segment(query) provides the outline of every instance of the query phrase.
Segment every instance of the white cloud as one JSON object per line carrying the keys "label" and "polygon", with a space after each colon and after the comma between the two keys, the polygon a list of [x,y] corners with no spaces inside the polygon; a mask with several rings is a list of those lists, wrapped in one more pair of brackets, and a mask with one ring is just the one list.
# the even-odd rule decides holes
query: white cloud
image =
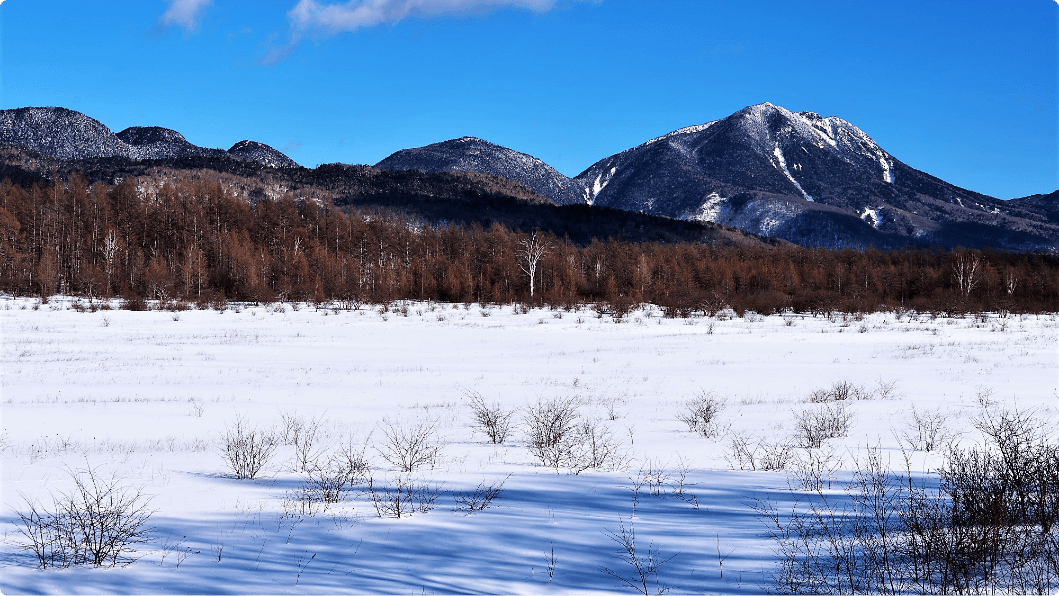
{"label": "white cloud", "polygon": [[160,20],[160,25],[164,28],[175,25],[180,27],[186,32],[193,30],[197,24],[199,15],[206,7],[212,3],[212,0],[165,0],[169,3],[169,7],[162,16]]}
{"label": "white cloud", "polygon": [[409,17],[426,17],[450,14],[472,13],[507,6],[537,11],[546,11],[554,6],[556,0],[353,0],[343,3],[322,4],[314,0],[301,0],[288,14],[293,33],[297,36],[308,31],[318,31],[328,34],[353,31],[382,24],[392,24]]}

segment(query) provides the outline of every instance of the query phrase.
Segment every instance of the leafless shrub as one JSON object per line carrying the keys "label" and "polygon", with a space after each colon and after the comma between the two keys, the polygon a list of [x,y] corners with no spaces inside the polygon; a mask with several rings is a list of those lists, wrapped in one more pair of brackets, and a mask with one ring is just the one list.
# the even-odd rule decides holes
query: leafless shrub
{"label": "leafless shrub", "polygon": [[454,494],[455,506],[456,511],[465,511],[469,514],[479,511],[485,510],[494,500],[499,499],[502,492],[503,486],[510,476],[510,473],[504,480],[487,484],[483,480],[474,490],[465,492],[461,491]]}
{"label": "leafless shrub", "polygon": [[834,382],[830,388],[812,391],[807,401],[814,403],[822,403],[852,400],[867,400],[872,398],[872,393],[861,386],[858,386],[846,380]]}
{"label": "leafless shrub", "polygon": [[741,470],[757,470],[756,456],[758,443],[754,442],[752,437],[747,433],[743,432],[738,432],[731,435],[729,441],[729,448],[725,455],[726,459],[733,468],[737,468]]}
{"label": "leafless shrub", "polygon": [[788,442],[783,440],[770,442],[760,438],[756,439],[747,433],[735,433],[730,437],[729,448],[725,456],[731,466],[743,470],[777,471],[786,469],[792,462],[795,456],[794,447]]}
{"label": "leafless shrub", "polygon": [[840,463],[833,449],[805,449],[804,453],[795,455],[791,461],[794,469],[793,475],[803,491],[821,491],[825,485],[830,489],[833,475]]}
{"label": "leafless shrub", "polygon": [[697,509],[699,508],[697,496],[687,491],[687,487],[693,486],[696,484],[688,482],[687,477],[691,470],[689,468],[685,460],[681,457],[676,473],[677,475],[675,484],[673,484],[672,494]]}
{"label": "leafless shrub", "polygon": [[307,483],[286,493],[282,504],[285,516],[293,518],[299,518],[303,516],[311,517],[326,512],[330,504],[324,498],[323,494]]}
{"label": "leafless shrub", "polygon": [[695,432],[707,438],[714,438],[720,434],[720,428],[716,421],[717,415],[727,407],[727,400],[717,398],[712,392],[702,391],[694,398],[686,402],[685,410],[678,414],[678,419],[686,424],[691,432]]}
{"label": "leafless shrub", "polygon": [[344,491],[366,477],[371,472],[363,458],[355,457],[350,457],[348,453],[334,453],[325,463],[316,465],[305,471],[306,487],[319,496],[324,503],[333,504],[341,501]]}
{"label": "leafless shrub", "polygon": [[411,422],[383,421],[382,431],[385,438],[381,447],[375,446],[382,458],[402,472],[412,472],[428,465],[432,470],[437,464],[443,444],[438,436],[436,419],[426,419],[420,418]]}
{"label": "leafless shrub", "polygon": [[777,471],[787,469],[794,460],[796,455],[794,448],[789,442],[782,440],[770,442],[762,440],[759,444],[761,449],[761,453],[757,460],[758,462],[758,469],[762,471]]}
{"label": "leafless shrub", "polygon": [[606,567],[601,567],[599,571],[618,580],[621,586],[644,595],[653,594],[660,595],[669,593],[669,588],[659,580],[658,569],[677,555],[663,559],[653,543],[649,545],[646,556],[638,554],[635,539],[635,531],[632,525],[627,529],[624,525],[624,521],[619,518],[620,528],[619,532],[604,531],[605,535],[619,545],[619,560],[625,564],[624,571],[616,571]]}
{"label": "leafless shrub", "polygon": [[487,404],[481,394],[468,389],[465,393],[469,400],[470,406],[474,414],[476,422],[493,444],[503,444],[509,436],[511,427],[511,420],[514,415],[514,410],[504,410],[498,402]]}
{"label": "leafless shrub", "polygon": [[416,480],[408,475],[400,475],[390,486],[380,485],[369,475],[368,480],[368,491],[378,516],[401,518],[417,512],[425,513],[434,509],[435,503],[441,492],[441,487]]}
{"label": "leafless shrub", "polygon": [[880,400],[889,400],[893,399],[897,396],[896,385],[896,381],[887,381],[881,378],[877,380],[874,392],[876,398]]}
{"label": "leafless shrub", "polygon": [[580,403],[576,396],[564,399],[542,400],[527,409],[525,420],[527,431],[526,440],[531,453],[544,465],[555,469],[557,473],[563,467],[568,467],[572,473],[578,474],[589,469],[616,469],[623,465],[624,457],[619,444],[608,427],[602,421],[592,418],[582,418],[579,412]]}
{"label": "leafless shrub", "polygon": [[582,419],[576,426],[571,439],[567,457],[565,463],[575,475],[590,469],[617,469],[623,465],[624,457],[619,444],[608,427],[599,420],[591,419]]}
{"label": "leafless shrub", "polygon": [[947,428],[947,416],[939,410],[919,412],[913,405],[912,410],[913,421],[909,423],[907,431],[902,435],[905,442],[914,450],[930,452],[936,450],[949,442],[954,438]]}
{"label": "leafless shrub", "polygon": [[65,568],[75,565],[105,566],[110,567],[128,565],[136,560],[134,556],[136,545],[147,542],[150,530],[147,523],[153,512],[148,509],[149,501],[142,493],[142,489],[123,486],[119,477],[104,478],[92,468],[69,472],[74,482],[74,490],[54,498],[51,511],[40,509],[36,503],[24,498],[28,510],[16,512],[21,524],[17,529],[27,541],[23,547],[33,553],[40,568],[58,567]]}
{"label": "leafless shrub", "polygon": [[320,443],[326,436],[323,417],[315,415],[307,419],[292,410],[281,414],[281,427],[282,433],[278,438],[282,440],[283,444],[294,448],[294,471],[301,472],[308,470],[323,453]]}
{"label": "leafless shrub", "polygon": [[579,416],[578,411],[580,403],[576,397],[551,399],[547,401],[541,400],[528,408],[525,415],[526,439],[531,454],[546,466],[555,468],[556,472],[568,460],[572,442],[572,436],[575,432]]}
{"label": "leafless shrub", "polygon": [[853,416],[842,402],[813,409],[806,409],[794,415],[795,428],[802,446],[806,448],[820,448],[825,440],[832,438],[847,436]]}
{"label": "leafless shrub", "polygon": [[269,461],[277,448],[278,439],[272,431],[250,427],[242,416],[237,416],[234,425],[225,427],[221,437],[221,451],[230,468],[238,479],[253,479]]}
{"label": "leafless shrub", "polygon": [[904,472],[896,473],[883,461],[881,449],[870,450],[867,459],[859,462],[844,500],[835,500],[820,492],[782,515],[771,505],[763,502],[758,509],[769,525],[781,561],[773,576],[778,591],[789,593],[932,593],[1055,593],[1059,585],[1059,448],[1033,412],[988,410],[976,423],[986,436],[986,443],[965,449],[951,449],[936,477],[919,478],[910,471],[907,453]]}

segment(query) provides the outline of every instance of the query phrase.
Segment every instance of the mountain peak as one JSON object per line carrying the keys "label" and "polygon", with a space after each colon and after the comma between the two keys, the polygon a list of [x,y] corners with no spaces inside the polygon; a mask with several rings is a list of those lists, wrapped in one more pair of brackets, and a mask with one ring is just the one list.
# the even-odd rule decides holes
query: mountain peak
{"label": "mountain peak", "polygon": [[130,145],[139,146],[157,143],[188,143],[183,135],[176,131],[171,129],[154,126],[135,126],[127,128],[116,134],[117,137]]}
{"label": "mountain peak", "polygon": [[537,158],[472,136],[465,136],[459,138],[396,152],[377,163],[375,167],[385,170],[416,170],[426,172],[470,172],[501,176],[519,183],[545,198],[560,204],[579,202],[572,181]]}
{"label": "mountain peak", "polygon": [[259,142],[248,140],[242,140],[233,145],[228,151],[228,154],[238,158],[259,162],[269,167],[285,168],[292,167],[297,167],[298,164],[281,152],[265,144]]}

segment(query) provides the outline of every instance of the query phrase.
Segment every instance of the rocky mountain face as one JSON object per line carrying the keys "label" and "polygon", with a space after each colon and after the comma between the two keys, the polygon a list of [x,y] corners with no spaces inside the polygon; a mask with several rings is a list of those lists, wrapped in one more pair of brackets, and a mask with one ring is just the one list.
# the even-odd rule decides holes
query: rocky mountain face
{"label": "rocky mountain face", "polygon": [[579,202],[580,189],[577,183],[563,175],[537,158],[473,137],[464,137],[422,147],[397,151],[374,166],[386,170],[416,170],[426,172],[471,172],[501,176],[515,181],[557,204],[573,204]]}
{"label": "rocky mountain face", "polygon": [[131,127],[115,133],[98,121],[76,111],[53,107],[31,107],[0,111],[0,142],[26,147],[46,156],[64,160],[122,157],[135,160],[147,160],[228,156],[257,162],[270,167],[296,167],[296,163],[285,155],[266,145],[250,141],[241,141],[228,151],[200,147],[190,143],[177,131],[159,127]]}
{"label": "rocky mountain face", "polygon": [[585,202],[685,219],[723,223],[762,235],[782,238],[805,245],[895,248],[906,245],[981,246],[1035,250],[1058,248],[1059,228],[1023,207],[954,186],[904,164],[884,150],[859,128],[842,119],[809,112],[794,113],[767,103],[745,108],[724,119],[676,131],[595,163],[575,179],[582,185]]}
{"label": "rocky mountain face", "polygon": [[1059,190],[1046,194],[1038,194],[1010,200],[1006,203],[1019,209],[1030,212],[1041,218],[1045,219],[1059,225]]}
{"label": "rocky mountain face", "polygon": [[476,139],[460,139],[396,153],[379,163],[379,167],[436,171],[484,172],[517,180],[559,204],[588,204],[680,219],[726,224],[757,234],[810,246],[899,248],[906,246],[958,246],[1034,250],[1059,250],[1059,224],[1048,216],[1048,209],[1030,201],[1003,201],[951,185],[901,162],[883,149],[855,125],[836,117],[824,117],[812,112],[794,112],[766,103],[747,107],[726,118],[677,130],[597,162],[574,178],[566,178],[536,158]]}

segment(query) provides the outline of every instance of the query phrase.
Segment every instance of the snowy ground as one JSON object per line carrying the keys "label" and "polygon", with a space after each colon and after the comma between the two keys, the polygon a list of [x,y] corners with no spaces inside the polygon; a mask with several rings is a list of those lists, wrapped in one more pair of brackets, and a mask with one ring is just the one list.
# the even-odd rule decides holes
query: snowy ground
{"label": "snowy ground", "polygon": [[[959,441],[978,441],[971,422],[980,409],[978,395],[1057,419],[1057,315],[949,319],[877,313],[863,318],[774,317],[663,319],[655,308],[636,312],[619,324],[588,309],[578,312],[409,304],[407,313],[262,306],[217,311],[77,312],[68,300],[38,301],[1,297],[3,444],[0,583],[2,593],[253,593],[366,592],[395,593],[623,591],[601,567],[628,574],[608,533],[634,527],[639,555],[652,543],[664,560],[657,578],[675,593],[758,593],[767,587],[774,552],[752,507],[755,499],[789,503],[798,472],[740,471],[729,463],[731,438],[742,434],[777,442],[793,436],[793,414],[817,406],[807,396],[845,379],[874,394],[871,399],[848,402],[854,420],[848,437],[827,441],[836,464],[834,492],[865,448],[881,446],[899,466],[898,439],[907,429],[913,411],[941,410]],[[293,414],[323,420],[330,447],[352,438],[366,443],[378,483],[394,476],[377,451],[381,421],[437,420],[445,442],[438,465],[417,475],[442,488],[434,510],[397,519],[378,517],[364,494],[352,490],[344,501],[313,517],[291,512],[291,497],[303,480],[293,469],[293,448],[284,446],[256,480],[235,480],[218,451],[219,434],[240,415],[258,426],[275,426]],[[70,486],[69,471],[88,466],[119,475],[151,497],[150,542],[139,549],[139,560],[124,568],[38,570],[16,529],[16,513],[28,498],[46,504]],[[520,413],[509,444],[495,448],[472,423],[466,390],[516,409],[550,398],[579,397],[583,416],[600,419],[626,454],[622,469],[571,474],[542,467],[526,449]],[[704,389],[728,400],[716,440],[695,435],[678,418],[688,400]],[[507,478],[501,498],[481,513],[454,511],[453,493]],[[632,487],[647,469],[664,469],[669,479],[658,495],[642,489],[634,514]],[[935,453],[915,453],[914,466],[924,471],[940,461]],[[687,467],[685,500],[675,497],[681,464]],[[891,382],[891,396],[879,394]]]}

